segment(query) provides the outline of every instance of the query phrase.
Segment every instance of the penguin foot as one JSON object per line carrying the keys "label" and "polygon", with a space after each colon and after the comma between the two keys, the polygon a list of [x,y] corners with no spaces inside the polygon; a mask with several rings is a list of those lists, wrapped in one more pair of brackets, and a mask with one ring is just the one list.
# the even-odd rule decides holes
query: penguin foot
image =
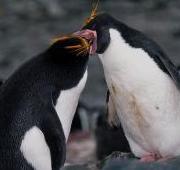
{"label": "penguin foot", "polygon": [[153,154],[149,154],[144,156],[140,158],[140,162],[150,162],[157,161],[158,159],[158,161],[162,159],[162,157],[160,155],[152,153]]}

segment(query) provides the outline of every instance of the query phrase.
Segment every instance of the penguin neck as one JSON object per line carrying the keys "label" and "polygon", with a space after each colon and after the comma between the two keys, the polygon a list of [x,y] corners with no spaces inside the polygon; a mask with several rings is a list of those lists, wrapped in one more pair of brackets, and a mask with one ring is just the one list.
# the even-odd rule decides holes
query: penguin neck
{"label": "penguin neck", "polygon": [[99,57],[103,66],[106,78],[107,81],[109,78],[118,76],[118,80],[120,78],[121,74],[125,73],[127,68],[130,66],[126,66],[131,64],[131,62],[129,62],[131,56],[125,56],[127,55],[129,50],[128,47],[128,46],[125,41],[121,36],[120,32],[115,29],[109,29],[110,38],[110,42],[108,47],[103,54],[99,54]]}
{"label": "penguin neck", "polygon": [[111,67],[112,69],[114,68],[120,64],[124,65],[125,63],[128,59],[126,56],[128,52],[131,49],[127,49],[129,48],[128,45],[122,37],[120,32],[117,30],[113,28],[111,29],[109,29],[110,38],[110,42],[108,47],[103,54],[99,54],[100,59],[103,65],[110,69]]}

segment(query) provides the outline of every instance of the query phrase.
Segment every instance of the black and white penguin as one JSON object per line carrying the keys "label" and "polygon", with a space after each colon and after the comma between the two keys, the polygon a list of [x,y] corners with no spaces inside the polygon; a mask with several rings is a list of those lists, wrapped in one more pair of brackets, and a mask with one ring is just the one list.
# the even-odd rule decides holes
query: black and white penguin
{"label": "black and white penguin", "polygon": [[180,75],[176,66],[172,63],[168,57],[156,43],[142,33],[124,24],[111,16],[107,14],[100,14],[90,19],[84,28],[83,32],[87,29],[95,30],[97,34],[97,53],[98,53],[104,69],[105,76],[110,93],[108,105],[110,122],[115,122],[120,121],[133,153],[138,157],[145,161],[156,160],[158,159],[180,155],[180,137],[179,133],[180,129]]}
{"label": "black and white penguin", "polygon": [[[71,124],[78,102],[79,97],[85,85],[87,77],[87,65],[89,54],[89,49],[84,48],[84,43],[87,44],[87,40],[73,35],[70,39],[68,37],[60,39],[44,52],[26,63],[15,72],[0,88],[0,170],[59,170],[65,161],[66,143],[70,130]],[[78,48],[74,51],[69,50]]]}

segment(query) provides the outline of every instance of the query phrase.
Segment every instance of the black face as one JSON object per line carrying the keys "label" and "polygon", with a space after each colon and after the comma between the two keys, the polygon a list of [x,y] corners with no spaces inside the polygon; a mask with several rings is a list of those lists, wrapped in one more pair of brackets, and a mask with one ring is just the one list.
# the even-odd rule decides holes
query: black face
{"label": "black face", "polygon": [[97,50],[96,52],[100,54],[104,53],[104,52],[107,48],[110,42],[110,37],[109,28],[113,27],[113,20],[114,20],[110,15],[103,13],[98,15],[94,18],[96,19],[91,20],[88,24],[83,27],[83,29],[89,29],[97,32]]}

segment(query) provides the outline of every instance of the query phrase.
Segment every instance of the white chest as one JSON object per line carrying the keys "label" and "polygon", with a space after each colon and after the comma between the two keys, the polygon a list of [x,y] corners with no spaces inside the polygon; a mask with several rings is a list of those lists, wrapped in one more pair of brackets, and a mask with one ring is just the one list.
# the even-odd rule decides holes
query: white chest
{"label": "white chest", "polygon": [[73,118],[77,107],[80,95],[83,90],[84,89],[87,78],[87,69],[82,78],[79,82],[77,86],[67,90],[61,91],[60,95],[57,101],[55,108],[57,112],[62,125],[65,136],[67,141],[69,134]]}
{"label": "white chest", "polygon": [[[174,83],[170,77],[164,73],[162,71],[149,55],[144,50],[140,49],[136,49],[128,45],[117,31],[111,28],[110,32],[111,38],[111,42],[108,48],[102,56],[100,56],[104,69],[106,80],[112,96],[118,115],[120,119],[126,135],[131,146],[131,149],[138,154],[143,154],[143,151],[139,151],[136,145],[140,145],[145,151],[157,150],[163,154],[166,154],[167,150],[172,147],[172,145],[176,146],[180,144],[180,135],[177,135],[180,128],[180,94]],[[162,145],[162,140],[166,144]],[[168,140],[174,138],[174,141]],[[178,151],[180,155],[180,146]]]}

